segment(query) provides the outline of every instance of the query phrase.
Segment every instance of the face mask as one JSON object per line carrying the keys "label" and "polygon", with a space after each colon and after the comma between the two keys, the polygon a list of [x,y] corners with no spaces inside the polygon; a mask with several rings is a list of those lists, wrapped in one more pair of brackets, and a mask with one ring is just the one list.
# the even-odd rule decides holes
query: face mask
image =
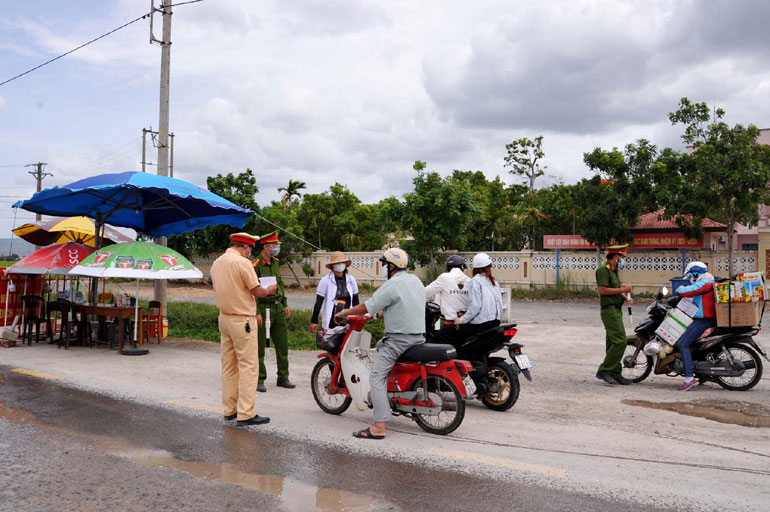
{"label": "face mask", "polygon": [[347,266],[345,263],[339,263],[332,266],[333,270],[337,272],[344,272]]}
{"label": "face mask", "polygon": [[384,265],[383,266],[381,269],[381,275],[385,280],[389,279],[388,265]]}
{"label": "face mask", "polygon": [[618,264],[618,269],[620,269],[624,268],[626,259],[624,258],[620,260]]}
{"label": "face mask", "polygon": [[271,246],[271,255],[275,257],[276,256],[280,253],[281,247],[280,243],[275,245]]}

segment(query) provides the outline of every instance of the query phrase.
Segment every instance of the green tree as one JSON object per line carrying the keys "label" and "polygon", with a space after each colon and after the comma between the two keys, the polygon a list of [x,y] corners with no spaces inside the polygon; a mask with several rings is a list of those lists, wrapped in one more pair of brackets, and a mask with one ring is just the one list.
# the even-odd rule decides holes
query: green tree
{"label": "green tree", "polygon": [[[233,226],[219,225],[208,227],[182,235],[171,236],[168,240],[168,245],[188,257],[194,254],[204,256],[213,253],[223,252],[229,244],[229,236],[233,231]],[[245,172],[235,175],[231,173],[225,175],[219,174],[207,178],[207,189],[241,207],[256,211],[258,207],[256,200],[258,189],[253,171],[247,168]],[[254,233],[253,217],[244,225],[244,231]]]}
{"label": "green tree", "polygon": [[279,192],[283,192],[281,200],[282,205],[287,209],[290,209],[293,203],[293,197],[301,198],[303,194],[299,191],[306,188],[306,183],[301,181],[290,179],[287,187],[280,187],[276,190]]}
{"label": "green tree", "polygon": [[468,186],[452,181],[451,178],[443,179],[437,172],[425,172],[426,163],[418,160],[413,166],[418,175],[413,178],[414,191],[405,194],[404,215],[406,228],[412,233],[413,241],[407,245],[413,260],[431,264],[431,268],[436,266],[436,257],[439,250],[453,249],[465,246],[472,220],[480,211]]}
{"label": "green tree", "polygon": [[693,152],[679,156],[669,153],[670,165],[676,168],[677,174],[668,178],[660,188],[666,201],[666,215],[671,216],[677,215],[677,223],[698,229],[704,216],[714,214],[726,222],[728,230],[729,274],[733,276],[733,235],[736,223],[757,225],[759,219],[758,206],[768,199],[768,183],[770,179],[770,147],[756,142],[760,132],[755,125],[744,126],[737,124],[731,127],[723,121],[724,111],[718,108],[712,112],[705,102],[693,103],[686,98],[681,98],[678,110],[669,114],[669,119],[673,125],[684,125],[682,140],[691,146]]}
{"label": "green tree", "polygon": [[517,175],[528,178],[529,184],[529,189],[534,191],[535,185],[535,180],[539,177],[544,175],[547,166],[541,167],[539,162],[543,159],[545,155],[542,149],[542,144],[543,136],[541,135],[532,140],[525,138],[517,139],[506,145],[507,154],[504,158],[504,167],[510,168],[510,174]]}

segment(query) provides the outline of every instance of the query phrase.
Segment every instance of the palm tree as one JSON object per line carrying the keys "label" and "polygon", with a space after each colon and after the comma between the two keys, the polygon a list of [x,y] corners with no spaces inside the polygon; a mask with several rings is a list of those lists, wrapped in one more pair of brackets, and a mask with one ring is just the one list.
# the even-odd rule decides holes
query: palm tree
{"label": "palm tree", "polygon": [[293,197],[301,197],[302,193],[298,191],[306,188],[306,183],[296,180],[290,179],[287,187],[283,187],[277,188],[278,192],[283,192],[281,202],[287,210],[290,209],[291,203]]}

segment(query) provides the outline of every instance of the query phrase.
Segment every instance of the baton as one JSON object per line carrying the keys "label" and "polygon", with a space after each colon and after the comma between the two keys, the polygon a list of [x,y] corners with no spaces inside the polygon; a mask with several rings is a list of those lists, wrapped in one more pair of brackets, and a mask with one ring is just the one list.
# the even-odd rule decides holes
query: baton
{"label": "baton", "polygon": [[270,313],[271,309],[269,307],[267,308],[266,309],[265,324],[266,342],[266,346],[271,346],[269,345],[270,335],[270,328],[271,324],[270,317]]}
{"label": "baton", "polygon": [[[630,325],[633,327],[634,323],[633,321],[632,308],[630,304],[628,306],[628,312]],[[627,296],[627,300],[631,301],[631,293],[628,293]]]}

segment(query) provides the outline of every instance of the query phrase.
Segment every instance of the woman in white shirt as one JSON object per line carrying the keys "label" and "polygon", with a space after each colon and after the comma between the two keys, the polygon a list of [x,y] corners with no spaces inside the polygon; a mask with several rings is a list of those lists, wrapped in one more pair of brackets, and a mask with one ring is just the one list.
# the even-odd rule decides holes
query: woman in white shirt
{"label": "woman in white shirt", "polygon": [[340,251],[334,251],[327,266],[331,271],[319,281],[316,299],[310,326],[310,333],[316,333],[318,329],[319,313],[321,313],[321,329],[335,327],[334,314],[339,311],[359,305],[358,287],[355,279],[348,273],[347,269],[352,263],[350,259],[345,257],[344,253]]}
{"label": "woman in white shirt", "polygon": [[469,303],[467,311],[463,315],[456,318],[454,324],[460,327],[464,337],[472,336],[481,332],[499,325],[502,311],[502,297],[501,288],[492,275],[492,262],[487,253],[479,253],[473,257],[473,277],[470,282],[469,293]]}

